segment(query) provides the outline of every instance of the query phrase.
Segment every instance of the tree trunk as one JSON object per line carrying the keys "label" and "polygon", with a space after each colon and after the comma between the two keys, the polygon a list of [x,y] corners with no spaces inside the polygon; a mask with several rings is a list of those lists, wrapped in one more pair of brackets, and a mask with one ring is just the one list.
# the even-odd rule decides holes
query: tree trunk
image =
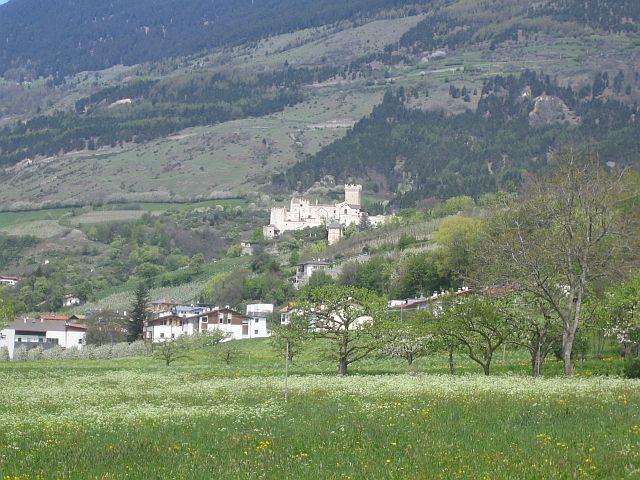
{"label": "tree trunk", "polygon": [[534,377],[538,377],[540,376],[541,364],[541,357],[540,348],[538,345],[538,348],[533,352],[532,361],[532,376]]}
{"label": "tree trunk", "polygon": [[347,372],[348,363],[347,362],[347,358],[341,355],[340,359],[339,360],[339,374],[341,377],[346,376]]}
{"label": "tree trunk", "polygon": [[339,354],[339,376],[344,377],[347,373],[348,362],[348,358],[347,351],[348,345],[343,338],[340,345]]}
{"label": "tree trunk", "polygon": [[484,370],[484,374],[485,376],[489,376],[490,374],[490,361],[485,362],[487,363],[482,364],[483,370]]}
{"label": "tree trunk", "polygon": [[571,357],[573,344],[575,335],[574,331],[566,331],[566,329],[563,333],[563,352],[564,372],[566,376],[573,376],[573,366]]}
{"label": "tree trunk", "polygon": [[532,353],[532,377],[538,377],[540,376],[542,361],[542,345],[545,340],[545,335],[538,335],[536,343]]}
{"label": "tree trunk", "polygon": [[449,364],[450,374],[453,375],[455,374],[454,368],[453,355],[453,351],[451,350],[449,350],[449,358],[448,362]]}

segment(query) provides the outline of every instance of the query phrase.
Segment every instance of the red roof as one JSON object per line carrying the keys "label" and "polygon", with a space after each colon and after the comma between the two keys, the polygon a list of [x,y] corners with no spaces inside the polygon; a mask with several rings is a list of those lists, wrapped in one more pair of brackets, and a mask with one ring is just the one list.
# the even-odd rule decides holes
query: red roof
{"label": "red roof", "polygon": [[52,315],[48,316],[42,316],[41,319],[44,320],[52,320],[67,321],[68,319],[68,317],[67,316],[55,315]]}
{"label": "red roof", "polygon": [[88,328],[87,326],[78,324],[68,324],[67,326],[71,328],[74,328],[83,330],[87,330]]}

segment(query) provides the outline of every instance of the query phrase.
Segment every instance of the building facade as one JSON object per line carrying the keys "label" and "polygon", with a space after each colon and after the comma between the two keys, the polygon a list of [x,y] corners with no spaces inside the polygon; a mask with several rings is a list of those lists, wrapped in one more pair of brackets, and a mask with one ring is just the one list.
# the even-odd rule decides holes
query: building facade
{"label": "building facade", "polygon": [[58,346],[65,348],[75,348],[80,349],[84,348],[87,326],[71,323],[64,316],[63,319],[31,318],[26,317],[17,319],[0,332],[0,347],[6,347],[9,353],[9,357],[13,358],[16,349],[21,348],[28,350],[38,347],[48,349]]}
{"label": "building facade", "polygon": [[19,281],[19,279],[15,277],[4,276],[0,276],[0,285],[8,285],[6,286],[16,287]]}
{"label": "building facade", "polygon": [[156,342],[162,342],[177,338],[183,335],[193,335],[197,333],[220,331],[228,335],[228,339],[237,340],[255,338],[263,338],[271,335],[267,324],[267,315],[263,313],[265,309],[263,304],[259,304],[261,312],[253,311],[245,315],[232,309],[228,306],[223,308],[215,306],[177,307],[167,311],[156,313],[146,323],[144,330],[144,338],[149,341]]}
{"label": "building facade", "polygon": [[[313,205],[308,199],[295,195],[291,198],[289,207],[275,207],[271,209],[270,224],[263,227],[263,237],[268,238],[273,238],[286,231],[295,231],[311,227],[332,226],[329,244],[334,243],[341,238],[342,229],[350,225],[358,224],[366,213],[362,209],[362,203],[361,199],[362,189],[361,185],[346,184],[344,200],[338,203],[330,204],[320,204],[316,201]],[[384,217],[378,216],[368,218],[373,226],[382,221]]]}

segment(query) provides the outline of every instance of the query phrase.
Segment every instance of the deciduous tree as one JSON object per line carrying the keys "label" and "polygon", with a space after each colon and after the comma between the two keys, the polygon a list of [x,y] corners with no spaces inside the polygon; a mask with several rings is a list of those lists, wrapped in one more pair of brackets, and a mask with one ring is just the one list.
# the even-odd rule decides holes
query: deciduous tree
{"label": "deciduous tree", "polygon": [[573,371],[571,355],[576,332],[583,318],[583,307],[588,290],[595,279],[623,273],[621,266],[634,254],[628,243],[629,231],[618,207],[625,198],[621,173],[604,171],[593,157],[583,158],[570,151],[559,158],[559,166],[551,176],[532,178],[517,201],[496,212],[492,217],[480,243],[481,247],[475,256],[479,266],[480,278],[493,283],[506,284],[531,295],[545,304],[562,325],[562,347],[565,375],[571,375]]}
{"label": "deciduous tree", "polygon": [[610,288],[606,293],[605,308],[609,320],[608,333],[615,337],[624,348],[627,357],[635,348],[637,355],[640,355],[640,276],[636,276],[629,281],[615,287]]}
{"label": "deciduous tree", "polygon": [[352,287],[326,286],[302,292],[295,308],[299,314],[311,327],[311,337],[326,339],[333,343],[337,351],[338,361],[338,372],[340,376],[346,376],[349,365],[365,357],[375,350],[382,348],[390,331],[384,318],[385,300],[369,290]]}
{"label": "deciduous tree", "polygon": [[5,300],[0,298],[0,330],[13,320],[14,313],[13,312],[13,305],[11,301]]}
{"label": "deciduous tree", "polygon": [[435,320],[431,327],[433,334],[442,339],[444,343],[457,346],[473,360],[482,367],[485,375],[489,375],[494,352],[511,338],[513,333],[509,318],[504,309],[500,308],[499,300],[482,295],[471,295],[463,297],[452,296],[444,298],[441,308],[437,308],[434,313]]}
{"label": "deciduous tree", "polygon": [[288,359],[291,363],[294,359],[301,351],[305,342],[309,337],[310,327],[309,323],[305,317],[294,313],[290,315],[290,320],[288,324],[277,323],[272,325],[271,329],[272,335],[270,340],[273,347],[277,352],[283,355],[288,354]]}

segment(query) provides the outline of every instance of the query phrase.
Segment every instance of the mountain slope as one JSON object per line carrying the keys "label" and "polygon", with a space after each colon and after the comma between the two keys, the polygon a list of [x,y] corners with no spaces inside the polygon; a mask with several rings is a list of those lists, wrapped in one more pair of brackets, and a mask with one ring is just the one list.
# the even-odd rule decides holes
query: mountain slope
{"label": "mountain slope", "polygon": [[191,54],[205,49],[255,40],[271,35],[331,23],[386,8],[418,2],[414,0],[330,0],[157,0],[106,0],[16,0],[0,7],[0,31],[4,40],[0,45],[0,74],[15,69],[30,77],[53,75],[59,82],[66,75],[86,70],[100,70],[118,64],[130,65],[174,56]]}
{"label": "mountain slope", "polygon": [[[474,194],[515,185],[525,171],[544,168],[546,155],[564,145],[590,143],[606,151],[606,158],[633,165],[638,149],[632,143],[634,103],[640,101],[638,6],[629,0],[545,0],[532,3],[526,0],[435,0],[413,7],[401,1],[297,3],[310,7],[299,17],[310,21],[291,20],[289,33],[259,38],[264,32],[293,18],[288,10],[278,19],[270,18],[290,0],[256,1],[253,7],[247,3],[212,2],[229,13],[215,28],[231,29],[240,13],[270,12],[264,23],[243,25],[220,40],[226,46],[193,54],[53,79],[29,81],[27,71],[36,72],[35,64],[15,57],[16,67],[0,85],[0,145],[0,208],[28,208],[56,204],[74,205],[137,200],[178,201],[261,192],[278,196],[321,183],[362,180],[382,199],[396,198],[404,206],[428,195]],[[524,70],[535,71],[544,88],[525,98],[526,85],[482,92],[495,78],[519,78]],[[96,60],[80,44],[63,53],[74,61]],[[164,39],[155,39],[149,51],[132,49],[142,60],[158,55]],[[40,51],[33,57],[53,66],[61,48]],[[295,31],[297,24],[317,24],[346,15],[352,20]],[[105,39],[97,47],[124,53],[115,40]],[[513,109],[502,126],[485,116],[502,116],[501,108]],[[137,24],[150,24],[155,14],[140,10]],[[383,103],[369,116],[388,90],[398,104]],[[191,40],[191,31],[173,21],[176,29]],[[85,27],[68,25],[70,39]],[[229,47],[234,38],[255,38]],[[173,2],[168,0],[158,3],[158,12]],[[493,101],[507,95],[507,105]],[[115,0],[103,6],[108,9],[120,4]],[[108,23],[114,18],[102,15],[99,20]],[[188,0],[182,5],[199,5],[197,0]],[[66,11],[59,18],[77,18]],[[37,0],[14,0],[25,5]],[[250,37],[236,36],[246,29]],[[186,46],[178,42],[167,49]],[[387,5],[393,10],[375,10]]]}
{"label": "mountain slope", "polygon": [[450,91],[453,96],[478,97],[476,109],[453,115],[407,108],[407,96],[413,95],[401,89],[395,94],[387,93],[382,104],[376,107],[371,115],[357,123],[351,132],[313,156],[289,169],[286,178],[289,189],[305,190],[329,176],[338,183],[354,181],[377,183],[375,187],[400,194],[396,203],[401,206],[413,206],[416,200],[433,196],[444,199],[457,195],[478,195],[498,189],[508,189],[520,184],[523,172],[542,171],[547,168],[550,153],[569,145],[579,149],[587,146],[599,152],[602,162],[614,162],[621,166],[640,165],[640,125],[637,121],[638,109],[601,96],[605,85],[602,76],[597,76],[588,96],[583,88],[579,93],[568,87],[560,87],[547,77],[528,71],[519,76],[496,77],[485,81],[482,89],[467,92],[452,84]]}

